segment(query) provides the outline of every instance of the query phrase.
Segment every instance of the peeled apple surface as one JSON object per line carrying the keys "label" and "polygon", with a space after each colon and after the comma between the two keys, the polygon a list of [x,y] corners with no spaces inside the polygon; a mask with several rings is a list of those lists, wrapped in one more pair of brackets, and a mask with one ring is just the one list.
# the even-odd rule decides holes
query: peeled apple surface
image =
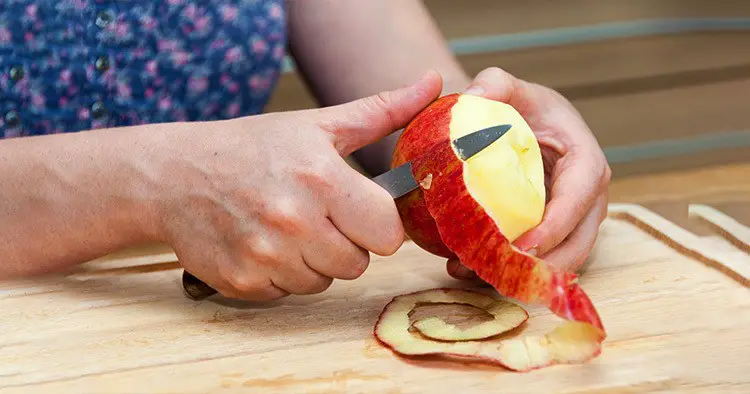
{"label": "peeled apple surface", "polygon": [[[535,136],[520,114],[510,105],[476,96],[455,94],[439,99],[417,116],[404,131],[396,145],[392,167],[396,167],[441,144],[445,145],[453,140],[484,128],[510,123],[514,126],[500,139],[464,163],[462,173],[468,193],[486,210],[505,237],[512,241],[528,230],[539,224],[544,213],[545,201],[544,172],[540,149]],[[451,257],[455,254],[446,248],[424,203],[422,190],[417,190],[396,202],[403,216],[409,218],[406,230],[412,240],[426,250],[444,257]]]}

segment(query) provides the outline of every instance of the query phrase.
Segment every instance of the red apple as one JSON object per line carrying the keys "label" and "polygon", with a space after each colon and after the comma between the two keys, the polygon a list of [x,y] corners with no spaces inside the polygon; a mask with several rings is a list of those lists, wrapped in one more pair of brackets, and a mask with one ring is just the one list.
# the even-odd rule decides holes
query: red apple
{"label": "red apple", "polygon": [[[595,308],[577,282],[577,275],[556,270],[540,259],[519,250],[511,243],[520,235],[536,226],[542,219],[545,207],[544,173],[540,148],[533,132],[520,114],[508,104],[475,96],[454,94],[439,98],[419,114],[408,124],[397,142],[392,162],[392,168],[411,160],[413,174],[421,187],[396,201],[408,236],[420,247],[431,253],[445,257],[454,256],[503,295],[526,303],[539,303],[545,305],[558,316],[570,321],[555,331],[554,339],[565,333],[577,336],[582,324],[590,332],[582,337],[594,338],[597,345],[593,355],[598,354],[599,344],[605,337],[605,332]],[[450,141],[482,128],[511,123],[512,127],[505,135],[481,152],[466,161],[461,161]]]}
{"label": "red apple", "polygon": [[[416,158],[438,146],[446,145],[452,140],[484,128],[504,124],[512,124],[512,129],[496,142],[464,163],[462,174],[473,199],[479,201],[496,222],[504,236],[511,242],[541,221],[545,206],[544,172],[540,149],[535,136],[520,114],[510,105],[476,96],[452,94],[438,99],[419,114],[409,123],[397,142],[392,161],[392,168]],[[417,189],[396,201],[409,237],[418,245],[431,253],[445,257],[452,257],[456,254],[448,248],[440,235],[433,216],[427,208],[422,189]],[[428,173],[427,179],[419,179],[424,189],[429,190],[432,180]],[[446,164],[461,164],[456,157],[442,157]]]}

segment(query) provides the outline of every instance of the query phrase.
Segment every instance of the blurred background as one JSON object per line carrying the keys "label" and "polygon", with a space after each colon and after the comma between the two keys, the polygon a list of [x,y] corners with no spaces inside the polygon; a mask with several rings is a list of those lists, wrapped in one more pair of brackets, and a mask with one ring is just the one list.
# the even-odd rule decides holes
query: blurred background
{"label": "blurred background", "polygon": [[[612,166],[614,179],[631,176],[750,161],[750,0],[526,0],[424,0],[427,6],[461,62],[471,75],[489,66],[500,66],[519,77],[549,86],[559,91],[573,102],[596,134]],[[316,103],[291,65],[283,76],[267,110],[274,111],[316,107]]]}

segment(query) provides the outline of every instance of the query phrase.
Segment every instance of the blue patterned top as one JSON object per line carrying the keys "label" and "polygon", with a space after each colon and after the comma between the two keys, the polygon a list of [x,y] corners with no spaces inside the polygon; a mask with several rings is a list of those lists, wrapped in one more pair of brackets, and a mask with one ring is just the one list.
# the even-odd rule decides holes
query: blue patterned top
{"label": "blue patterned top", "polygon": [[0,5],[0,138],[68,132],[149,123],[225,119],[262,112],[280,72],[286,43],[285,18],[282,0],[1,0]]}

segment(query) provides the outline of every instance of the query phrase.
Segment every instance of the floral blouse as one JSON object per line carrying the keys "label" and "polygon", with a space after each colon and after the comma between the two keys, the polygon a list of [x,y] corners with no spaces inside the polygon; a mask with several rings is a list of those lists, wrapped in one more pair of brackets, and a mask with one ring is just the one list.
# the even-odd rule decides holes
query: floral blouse
{"label": "floral blouse", "polygon": [[280,72],[286,39],[283,0],[1,0],[0,5],[0,138],[68,132],[148,123],[224,119],[261,113]]}

